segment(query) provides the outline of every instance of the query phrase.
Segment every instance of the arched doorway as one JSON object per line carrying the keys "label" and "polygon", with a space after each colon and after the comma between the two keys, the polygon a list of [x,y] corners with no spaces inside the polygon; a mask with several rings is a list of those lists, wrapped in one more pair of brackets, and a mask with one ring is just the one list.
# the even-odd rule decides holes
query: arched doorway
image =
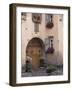
{"label": "arched doorway", "polygon": [[33,38],[28,42],[28,44],[26,48],[26,56],[30,57],[31,59],[32,57],[32,65],[33,69],[38,69],[38,68],[40,64],[40,60],[44,55],[44,45],[43,41],[39,38],[35,38],[37,37]]}

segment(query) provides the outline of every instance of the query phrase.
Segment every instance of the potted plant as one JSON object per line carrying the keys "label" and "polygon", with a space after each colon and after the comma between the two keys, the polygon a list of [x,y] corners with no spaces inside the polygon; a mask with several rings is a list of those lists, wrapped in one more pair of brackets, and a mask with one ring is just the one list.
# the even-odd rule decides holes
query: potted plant
{"label": "potted plant", "polygon": [[54,53],[54,48],[53,47],[49,47],[46,52],[47,53]]}
{"label": "potted plant", "polygon": [[54,26],[53,22],[49,22],[46,24],[46,28],[50,28],[50,29]]}
{"label": "potted plant", "polygon": [[54,65],[48,65],[46,71],[47,73],[51,73],[57,69],[58,68]]}

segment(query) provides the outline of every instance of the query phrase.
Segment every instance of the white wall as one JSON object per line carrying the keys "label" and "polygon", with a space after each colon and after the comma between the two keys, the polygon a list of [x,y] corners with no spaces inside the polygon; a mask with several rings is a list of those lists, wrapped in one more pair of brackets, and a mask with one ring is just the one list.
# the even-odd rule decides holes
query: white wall
{"label": "white wall", "polygon": [[[39,24],[39,32],[36,34],[35,35],[34,28],[34,22],[32,20],[32,15],[31,17],[32,13],[27,13],[27,19],[26,17],[27,20],[22,23],[22,64],[25,64],[26,56],[26,49],[27,45],[32,38],[37,37],[43,40],[43,42],[46,36],[45,29],[44,25],[45,27],[44,23],[45,25],[44,21],[46,20],[43,19],[41,24]],[[42,15],[43,18],[46,18],[44,17],[46,16]],[[27,35],[28,35],[28,36],[27,37]]]}
{"label": "white wall", "polygon": [[[43,89],[48,90],[72,90],[72,82],[70,84],[63,84],[51,85],[37,86],[22,87],[12,87],[8,85],[9,75],[9,4],[12,3],[21,3],[19,2],[24,3],[33,3],[44,4],[59,5],[64,5],[68,6],[68,5],[72,6],[72,1],[72,0],[0,0],[0,90],[38,90],[36,89],[41,90],[45,90]],[[72,76],[72,70],[71,72],[71,76]],[[71,13],[71,18],[72,16],[72,12]],[[72,79],[71,77],[71,81],[72,81]],[[72,39],[72,34],[71,36]],[[71,50],[72,52],[72,47]],[[71,63],[72,65],[72,60]],[[72,11],[72,7],[71,8]],[[72,33],[72,31],[70,32]],[[72,18],[71,19],[72,21]],[[71,43],[72,45],[72,42]],[[71,67],[72,69],[72,66]]]}
{"label": "white wall", "polygon": [[58,26],[58,37],[59,49],[58,57],[59,57],[57,61],[57,63],[59,59],[60,62],[58,63],[62,63],[63,61],[63,56],[62,58],[63,54],[63,34],[64,36],[63,27],[63,15],[59,15],[59,18],[58,23],[59,21]]}

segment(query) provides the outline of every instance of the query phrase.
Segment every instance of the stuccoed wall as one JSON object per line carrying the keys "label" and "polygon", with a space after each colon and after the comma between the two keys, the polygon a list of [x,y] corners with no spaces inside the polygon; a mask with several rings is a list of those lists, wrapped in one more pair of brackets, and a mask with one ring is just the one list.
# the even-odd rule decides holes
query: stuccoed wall
{"label": "stuccoed wall", "polygon": [[47,59],[47,63],[52,64],[62,64],[63,63],[62,60],[63,62],[62,56],[63,58],[63,52],[62,54],[63,50],[63,48],[62,50],[63,46],[62,43],[63,45],[62,39],[63,41],[63,31],[62,33],[63,28],[62,30],[63,26],[61,25],[63,25],[62,21],[59,20],[62,18],[60,15],[54,15],[53,17],[54,27],[51,29],[47,29],[45,23],[45,14],[42,14],[42,21],[40,25],[39,23],[39,32],[36,34],[34,31],[34,22],[32,20],[32,14],[31,13],[27,13],[26,21],[22,21],[22,34],[21,32],[22,36],[22,44],[21,42],[22,50],[21,48],[22,52],[22,57],[21,55],[22,59],[22,65],[26,64],[25,63],[26,57],[26,47],[28,43],[32,38],[37,37],[39,37],[42,41],[43,39],[44,45],[45,43],[45,38],[47,38],[49,36],[54,36],[54,47],[55,51],[54,54],[47,54],[46,59]]}

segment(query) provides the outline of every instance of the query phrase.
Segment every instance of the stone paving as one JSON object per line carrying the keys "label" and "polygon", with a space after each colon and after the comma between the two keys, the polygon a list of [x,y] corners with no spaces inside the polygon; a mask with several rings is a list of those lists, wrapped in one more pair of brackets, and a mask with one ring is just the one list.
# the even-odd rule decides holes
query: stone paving
{"label": "stone paving", "polygon": [[23,69],[22,76],[22,77],[26,77],[39,76],[47,76],[58,75],[62,75],[63,73],[63,72],[62,68],[58,68],[50,73],[48,73],[46,72],[46,68],[40,68],[37,70],[32,70],[32,72],[25,72]]}

